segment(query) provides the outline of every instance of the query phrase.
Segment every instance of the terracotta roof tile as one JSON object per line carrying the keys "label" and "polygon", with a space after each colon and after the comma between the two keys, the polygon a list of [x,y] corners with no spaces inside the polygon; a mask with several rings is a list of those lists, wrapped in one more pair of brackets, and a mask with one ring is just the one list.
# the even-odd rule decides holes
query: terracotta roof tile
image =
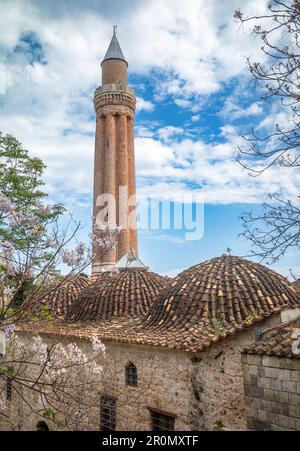
{"label": "terracotta roof tile", "polygon": [[54,281],[40,290],[37,294],[38,301],[38,305],[47,305],[48,311],[55,315],[59,317],[64,316],[74,301],[83,289],[87,288],[90,284],[90,279],[82,275],[78,275],[59,280]]}
{"label": "terracotta roof tile", "polygon": [[272,356],[283,357],[287,358],[300,359],[300,354],[296,355],[293,351],[293,345],[296,339],[294,335],[296,329],[300,330],[300,318],[295,319],[297,320],[292,321],[287,324],[283,324],[270,329],[264,333],[262,339],[253,345],[248,347],[243,350],[243,353],[252,354]]}
{"label": "terracotta roof tile", "polygon": [[106,272],[93,282],[91,286],[82,291],[70,308],[65,318],[70,321],[102,321],[107,319],[125,316],[134,317],[145,315],[158,293],[167,284],[168,279],[158,274],[148,271],[144,271],[137,269],[125,269],[115,272]]}
{"label": "terracotta roof tile", "polygon": [[190,327],[201,325],[206,331],[210,331],[214,334],[242,328],[263,318],[269,316],[272,312],[281,310],[285,306],[300,307],[300,298],[299,294],[286,278],[263,266],[238,257],[228,256],[222,256],[197,265],[190,268],[180,274],[160,292],[154,304],[143,319],[143,323],[154,329],[166,330],[170,327],[175,328]]}
{"label": "terracotta roof tile", "polygon": [[[194,352],[199,352],[228,336],[235,334],[281,310],[286,307],[300,307],[299,293],[285,278],[261,265],[234,256],[223,256],[200,264],[184,271],[162,289],[146,314],[142,318],[118,317],[110,314],[116,312],[130,312],[128,300],[128,285],[114,282],[111,286],[102,281],[84,292],[80,306],[75,308],[74,316],[68,316],[77,323],[62,323],[48,326],[35,324],[33,330],[37,331],[39,326],[43,332],[87,338],[91,335],[98,335],[101,339],[127,343],[138,343],[147,345],[174,348]],[[100,318],[100,322],[88,320]],[[122,291],[121,286],[127,286],[126,290]],[[113,301],[113,308],[108,304]],[[111,320],[104,319],[111,315]]]}

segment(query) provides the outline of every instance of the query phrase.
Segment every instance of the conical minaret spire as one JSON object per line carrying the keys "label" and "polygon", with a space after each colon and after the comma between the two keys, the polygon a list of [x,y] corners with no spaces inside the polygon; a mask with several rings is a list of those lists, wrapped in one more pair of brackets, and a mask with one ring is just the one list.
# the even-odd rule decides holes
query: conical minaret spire
{"label": "conical minaret spire", "polygon": [[128,67],[128,64],[125,58],[118,40],[117,37],[116,33],[117,29],[117,26],[113,26],[113,36],[110,43],[107,51],[103,60],[101,64],[105,61],[110,60],[120,60],[124,61],[127,65]]}
{"label": "conical minaret spire", "polygon": [[[136,105],[135,93],[128,86],[128,65],[116,35],[116,27],[114,27],[113,35],[107,51],[101,64],[102,72],[102,86],[96,89],[94,99],[96,118],[95,156],[94,169],[94,200],[93,217],[94,221],[101,216],[107,204],[104,206],[101,200],[103,194],[115,199],[115,210],[110,216],[109,225],[114,226],[121,226],[121,231],[118,237],[116,248],[111,250],[103,255],[103,251],[98,249],[96,241],[94,239],[93,248],[94,260],[92,270],[93,275],[97,275],[105,268],[113,267],[126,253],[132,251],[137,256],[137,238],[135,204],[136,185],[135,178],[134,129],[134,116]],[[92,235],[96,236],[96,226]],[[130,202],[126,209],[128,198]]]}

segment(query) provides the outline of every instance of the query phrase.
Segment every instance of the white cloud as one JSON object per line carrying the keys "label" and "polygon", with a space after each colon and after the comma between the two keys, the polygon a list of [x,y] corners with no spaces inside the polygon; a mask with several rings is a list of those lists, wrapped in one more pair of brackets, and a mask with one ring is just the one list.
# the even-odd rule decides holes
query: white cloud
{"label": "white cloud", "polygon": [[252,104],[247,107],[244,107],[240,105],[235,104],[233,100],[229,99],[228,98],[221,112],[221,113],[225,118],[229,118],[232,120],[253,116],[259,116],[263,113],[263,109],[261,105],[257,102],[252,103]]}
{"label": "white cloud", "polygon": [[177,136],[183,135],[184,133],[184,129],[180,127],[170,126],[166,126],[161,128],[157,130],[157,136],[163,141],[168,141],[172,138],[174,138]]}
{"label": "white cloud", "polygon": [[[289,168],[281,168],[273,167],[259,177],[249,177],[247,173],[235,160],[237,146],[241,139],[236,133],[236,128],[230,125],[222,127],[225,142],[206,143],[200,139],[193,140],[175,135],[163,142],[153,137],[145,138],[141,137],[136,140],[137,174],[141,179],[139,190],[140,199],[151,195],[158,198],[180,201],[184,195],[192,191],[203,196],[205,203],[225,204],[234,203],[253,203],[262,202],[270,192],[282,192],[290,198],[295,198],[300,189],[300,178],[296,171]],[[163,136],[166,127],[161,130]],[[158,129],[157,136],[162,135]]]}
{"label": "white cloud", "polygon": [[[246,27],[245,33],[239,30],[233,19],[234,10],[242,5],[239,0],[232,0],[229,5],[218,1],[190,0],[140,1],[126,2],[102,0],[100,9],[98,1],[75,2],[67,9],[65,2],[51,1],[51,7],[45,2],[19,0],[1,1],[0,8],[0,46],[4,58],[1,65],[5,71],[7,91],[5,96],[0,96],[1,108],[0,115],[1,131],[14,133],[34,154],[43,158],[47,165],[46,178],[49,190],[55,195],[64,192],[70,193],[76,201],[81,194],[87,195],[91,192],[92,182],[94,139],[93,91],[100,82],[100,61],[105,52],[111,36],[111,24],[118,19],[121,45],[128,60],[131,73],[147,76],[156,88],[156,99],[172,94],[177,105],[197,113],[202,107],[204,97],[216,91],[232,77],[243,73],[246,55],[255,54],[257,45],[249,38]],[[266,190],[266,182],[249,179],[233,161],[237,138],[235,129],[228,126],[222,129],[224,142],[207,144],[204,139],[190,137],[189,133],[183,126],[147,127],[138,127],[136,141],[138,174],[143,180],[142,194],[151,188],[161,195],[174,196],[192,188],[204,191],[207,201],[225,203],[257,200],[257,196]],[[44,61],[34,60],[34,52],[13,52],[22,37],[33,32]],[[249,0],[242,3],[243,10],[264,11],[267,0]],[[138,97],[138,110],[153,111],[154,105],[151,101]],[[289,191],[294,188],[287,176],[283,184]],[[271,188],[279,184],[271,179]],[[195,114],[191,119],[196,121],[199,115]]]}
{"label": "white cloud", "polygon": [[151,112],[154,110],[155,106],[151,101],[148,101],[140,97],[137,97],[137,112],[142,111],[142,110],[145,111]]}

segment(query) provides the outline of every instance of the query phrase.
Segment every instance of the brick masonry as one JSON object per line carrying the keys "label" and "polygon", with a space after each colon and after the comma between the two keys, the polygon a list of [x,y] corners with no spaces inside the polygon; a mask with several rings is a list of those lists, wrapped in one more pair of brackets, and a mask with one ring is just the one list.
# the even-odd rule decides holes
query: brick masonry
{"label": "brick masonry", "polygon": [[[134,116],[136,101],[134,93],[127,85],[127,66],[125,62],[116,60],[110,60],[102,63],[102,86],[95,91],[94,104],[96,115],[95,154],[94,165],[94,201],[93,214],[94,222],[101,209],[97,203],[98,196],[104,194],[112,195],[116,202],[116,209],[109,222],[112,227],[123,225],[122,229],[117,241],[115,248],[104,254],[94,240],[93,251],[94,259],[92,273],[96,275],[101,272],[103,267],[112,267],[127,252],[132,249],[137,256],[138,250],[136,223],[135,198],[136,193],[135,172],[134,135]],[[127,187],[127,197],[131,202],[128,206],[125,220],[120,214],[119,203],[119,187]],[[126,200],[121,200],[122,205],[126,205]],[[93,235],[97,235],[95,228]],[[125,223],[130,219],[130,224]]]}
{"label": "brick masonry", "polygon": [[243,353],[242,357],[245,401],[246,410],[247,428],[254,430],[272,431],[283,430],[300,430],[300,359],[294,359],[272,356],[248,355]]}

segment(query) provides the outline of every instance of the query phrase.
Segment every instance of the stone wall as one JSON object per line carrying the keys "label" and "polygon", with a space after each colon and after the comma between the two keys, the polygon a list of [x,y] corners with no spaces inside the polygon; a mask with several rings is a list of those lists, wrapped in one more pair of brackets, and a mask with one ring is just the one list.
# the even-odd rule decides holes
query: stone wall
{"label": "stone wall", "polygon": [[199,363],[194,363],[194,385],[196,397],[198,398],[198,416],[195,420],[197,430],[212,430],[216,429],[237,430],[246,430],[243,393],[243,385],[240,350],[245,346],[253,342],[253,332],[242,332],[238,337],[234,337],[226,339],[212,347],[206,352],[199,354]]}
{"label": "stone wall", "polygon": [[249,429],[256,430],[300,430],[300,359],[292,359],[244,354],[242,357],[243,363],[244,385],[247,425]]}
{"label": "stone wall", "polygon": [[[110,395],[117,397],[117,429],[121,431],[128,430],[151,430],[151,415],[149,409],[153,409],[170,413],[176,416],[175,425],[175,430],[191,430],[192,425],[191,408],[193,396],[190,378],[191,362],[189,354],[181,352],[144,346],[128,345],[119,345],[111,343],[106,343],[107,351],[109,358],[109,366],[106,373],[104,382],[101,390],[103,394]],[[125,385],[125,367],[130,362],[134,363],[138,372],[138,387],[129,387]]]}
{"label": "stone wall", "polygon": [[[191,362],[189,354],[181,352],[144,346],[136,346],[117,344],[109,342],[106,344],[106,360],[103,381],[95,390],[95,399],[99,399],[99,407],[94,413],[90,426],[90,430],[100,430],[100,399],[102,395],[117,398],[117,430],[121,431],[132,430],[152,430],[150,409],[166,412],[175,416],[175,430],[192,430],[192,422],[191,409],[193,398],[191,383]],[[17,394],[13,391],[13,398],[8,404],[9,421],[4,424],[0,425],[0,429],[35,430],[37,422],[40,418],[31,411],[29,406],[21,402]],[[125,386],[125,367],[130,361],[137,367],[138,377],[138,387]],[[28,392],[23,396],[28,402],[36,407],[39,403],[38,396]],[[90,344],[87,340],[70,340],[80,346],[88,356]],[[68,345],[69,339],[63,342]],[[77,429],[81,429],[80,423]],[[24,336],[25,341],[29,338]]]}
{"label": "stone wall", "polygon": [[[245,409],[243,389],[243,378],[241,358],[241,350],[255,341],[253,328],[252,327],[226,339],[222,340],[194,358],[194,365],[193,381],[196,392],[196,397],[199,399],[196,411],[195,426],[195,430],[216,430],[220,429],[237,431],[246,429]],[[267,328],[280,322],[280,315],[275,314],[258,326],[261,328]]]}
{"label": "stone wall", "polygon": [[[240,350],[254,342],[253,327],[234,336],[224,339],[210,347],[207,351],[197,354],[163,348],[140,345],[121,344],[110,342],[105,342],[107,359],[103,379],[95,391],[95,399],[99,398],[99,406],[91,423],[90,429],[99,429],[100,421],[100,399],[101,395],[111,396],[117,399],[117,430],[121,431],[132,430],[143,430],[150,431],[152,427],[150,409],[165,412],[175,416],[175,430],[179,431],[204,430],[246,430],[242,367]],[[14,405],[11,411],[15,417],[13,423],[18,424],[21,430],[34,430],[37,419],[26,406]],[[130,361],[136,366],[138,373],[138,387],[130,387],[125,385],[125,367]],[[67,339],[76,343],[88,354],[90,343],[86,340]],[[278,316],[275,315],[260,326],[267,327],[278,321]],[[256,371],[255,366],[251,364],[251,370]]]}

